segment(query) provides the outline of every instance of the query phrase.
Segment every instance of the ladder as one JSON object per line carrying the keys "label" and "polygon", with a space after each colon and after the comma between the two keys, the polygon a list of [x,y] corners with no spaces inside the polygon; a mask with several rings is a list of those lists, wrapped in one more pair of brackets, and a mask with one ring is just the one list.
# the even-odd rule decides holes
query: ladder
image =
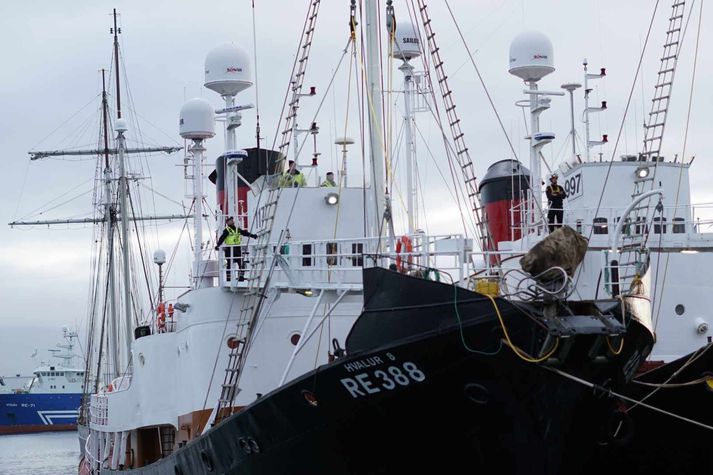
{"label": "ladder", "polygon": [[485,222],[481,217],[482,209],[478,184],[474,166],[467,147],[453,100],[452,95],[443,66],[444,62],[441,58],[429,16],[425,0],[417,0],[418,5],[430,54],[437,77],[438,84],[444,103],[447,121],[451,132],[457,161],[464,179],[470,207],[474,214],[480,236],[482,250],[492,249],[492,243]]}
{"label": "ladder", "polygon": [[299,102],[304,81],[307,64],[312,43],[321,0],[312,0],[309,8],[302,39],[298,53],[299,59],[296,61],[291,80],[291,85],[292,95],[290,101],[287,106],[289,112],[285,118],[285,124],[282,133],[281,143],[278,150],[286,157],[292,137],[299,106]]}
{"label": "ladder", "polygon": [[[636,176],[632,198],[636,198],[645,192],[654,189],[658,165],[662,159],[661,154],[661,147],[681,43],[685,1],[673,0],[665,41],[650,111],[644,129],[643,150],[640,155],[642,162],[641,169],[646,171],[646,176]],[[648,220],[651,214],[651,197],[641,202],[632,212],[632,220],[624,227],[627,231],[622,237],[621,253],[619,266],[619,287],[624,288],[642,274],[648,258],[646,243],[651,227]],[[659,215],[659,222],[651,224],[655,227],[667,226]],[[660,201],[656,205],[655,212],[662,213],[662,205]],[[659,232],[664,231],[660,227]]]}
{"label": "ladder", "polygon": [[[268,264],[268,256],[271,248],[270,240],[281,189],[274,179],[269,186],[266,200],[256,213],[258,234],[257,243],[253,249],[254,256],[250,260],[250,267],[246,273],[247,287],[242,296],[242,302],[234,340],[229,353],[220,395],[212,424],[214,426],[232,414],[234,401],[240,390],[238,385],[245,363],[255,327],[265,296],[265,291],[269,286],[269,272],[263,282],[263,275]],[[299,105],[299,101],[319,8],[320,0],[313,0],[310,5],[300,47],[301,55],[295,66],[291,80],[292,90],[292,100],[285,106],[289,109],[282,135],[282,142],[279,149],[281,154],[277,167],[279,171],[289,148],[294,123]],[[238,288],[233,280],[231,288],[234,292]],[[283,242],[281,234],[277,242]]]}
{"label": "ladder", "polygon": [[675,72],[681,44],[685,1],[674,0],[673,4],[659,69],[650,111],[644,128],[645,130],[642,155],[646,161],[653,161],[657,163],[660,159],[661,146],[663,137],[667,114],[670,102]]}

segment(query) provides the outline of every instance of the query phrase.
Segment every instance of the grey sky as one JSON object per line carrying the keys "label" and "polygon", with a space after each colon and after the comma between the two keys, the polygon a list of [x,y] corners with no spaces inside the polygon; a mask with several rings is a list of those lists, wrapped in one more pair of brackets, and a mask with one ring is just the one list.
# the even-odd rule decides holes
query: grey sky
{"label": "grey sky", "polygon": [[[90,188],[95,162],[50,160],[29,164],[27,150],[96,144],[99,124],[89,121],[97,111],[100,88],[99,68],[111,68],[110,12],[115,6],[120,13],[122,53],[132,98],[124,97],[125,107],[134,106],[141,120],[145,144],[182,144],[177,133],[177,114],[185,99],[202,95],[219,107],[220,98],[202,88],[204,55],[217,44],[231,40],[252,54],[252,13],[250,0],[177,1],[36,1],[4,3],[0,7],[0,36],[4,65],[0,81],[0,141],[3,151],[0,191],[0,223],[33,216],[33,210],[69,191],[58,203]],[[654,1],[451,0],[452,7],[518,153],[527,164],[522,115],[512,104],[522,98],[523,85],[507,72],[509,43],[516,34],[534,28],[547,34],[554,45],[556,72],[542,81],[542,88],[556,89],[564,82],[582,82],[581,58],[588,57],[591,68],[607,67],[608,79],[594,84],[593,101],[607,100],[610,110],[593,120],[593,137],[606,133],[614,144],[653,7]],[[84,330],[90,266],[91,227],[15,229],[0,226],[0,375],[31,370],[32,362],[25,358],[37,344],[26,340],[26,324],[45,329],[42,342],[59,337],[63,323]],[[442,0],[428,4],[449,78],[479,177],[491,162],[512,156]],[[263,134],[271,146],[307,3],[295,0],[256,0],[257,21],[259,101]],[[711,104],[712,65],[706,61],[712,40],[703,30],[686,156],[697,155],[691,182],[698,201],[713,199],[705,184],[710,172],[707,106]],[[324,0],[306,81],[323,94],[348,38],[348,0]],[[643,79],[636,84],[630,115],[617,154],[640,149],[642,113],[647,113],[671,5],[661,2],[643,68]],[[675,97],[664,146],[667,156],[681,153],[698,15],[697,1],[676,80]],[[330,142],[344,130],[345,64],[318,120],[320,128],[321,173],[335,168],[336,156]],[[429,232],[462,231],[443,184],[420,143],[425,200],[451,212],[430,217]],[[150,185],[175,200],[183,199],[181,155],[158,156],[135,166],[153,177]],[[558,138],[545,152],[548,161],[558,164],[566,155],[565,137],[569,129],[568,100],[560,97],[542,119],[542,129],[556,131]],[[92,195],[85,195],[42,216],[46,218],[89,215]],[[428,114],[420,114],[422,130],[445,170],[438,133]],[[237,138],[241,146],[254,146],[255,111],[247,111]],[[157,230],[155,243],[170,252],[177,230],[169,226]],[[307,126],[322,95],[303,101],[300,124]],[[49,134],[85,104],[91,104],[77,117],[88,121],[62,128],[55,134]],[[399,21],[409,18],[405,0],[394,2]],[[207,145],[212,159],[224,148],[218,136]],[[156,197],[156,211],[178,211],[169,201]],[[238,103],[255,102],[255,87],[239,96]],[[185,284],[187,269],[180,269],[170,282]],[[357,137],[357,118],[350,118],[348,134]],[[400,75],[394,66],[394,89],[400,89]],[[612,144],[601,149],[606,160],[612,155]],[[187,262],[188,250],[184,246],[180,256]],[[575,106],[581,113],[581,93]],[[152,212],[155,203],[143,203]]]}

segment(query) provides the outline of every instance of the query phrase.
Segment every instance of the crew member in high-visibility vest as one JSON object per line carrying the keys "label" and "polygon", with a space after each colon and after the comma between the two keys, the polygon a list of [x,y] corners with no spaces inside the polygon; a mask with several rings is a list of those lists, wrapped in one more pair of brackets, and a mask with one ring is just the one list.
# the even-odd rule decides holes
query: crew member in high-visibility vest
{"label": "crew member in high-visibility vest", "polygon": [[234,218],[231,216],[226,219],[226,226],[217,243],[215,249],[218,250],[221,245],[225,242],[224,252],[227,263],[227,280],[231,280],[231,270],[236,263],[238,267],[238,280],[243,282],[244,276],[245,264],[242,255],[241,236],[246,236],[257,239],[257,235],[254,234],[235,226]]}
{"label": "crew member in high-visibility vest", "polygon": [[335,187],[337,186],[335,181],[334,180],[334,176],[333,172],[328,172],[326,175],[326,180],[321,183],[321,187]]}
{"label": "crew member in high-visibility vest", "polygon": [[288,163],[288,167],[287,171],[283,173],[280,177],[279,182],[279,186],[283,188],[296,187],[301,187],[306,185],[306,180],[304,176],[297,168],[296,164],[292,159]]}
{"label": "crew member in high-visibility vest", "polygon": [[552,232],[557,228],[562,226],[563,222],[563,200],[565,197],[565,192],[563,188],[557,184],[558,174],[552,174],[550,178],[550,184],[546,188],[546,194],[548,201],[548,217],[549,231]]}

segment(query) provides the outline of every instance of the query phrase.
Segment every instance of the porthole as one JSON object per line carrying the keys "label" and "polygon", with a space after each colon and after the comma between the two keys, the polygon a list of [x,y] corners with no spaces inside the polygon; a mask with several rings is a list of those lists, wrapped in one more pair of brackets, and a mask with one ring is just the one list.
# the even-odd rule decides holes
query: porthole
{"label": "porthole", "polygon": [[295,332],[290,335],[290,341],[293,346],[297,346],[298,342],[299,343],[301,336],[299,332]]}
{"label": "porthole", "polygon": [[685,312],[685,306],[681,304],[679,304],[675,306],[675,313],[680,316],[681,314],[682,316]]}

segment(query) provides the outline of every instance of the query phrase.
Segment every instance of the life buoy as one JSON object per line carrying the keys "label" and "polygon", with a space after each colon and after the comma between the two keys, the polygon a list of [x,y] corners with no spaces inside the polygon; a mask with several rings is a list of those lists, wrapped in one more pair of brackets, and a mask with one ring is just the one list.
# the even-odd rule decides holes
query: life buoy
{"label": "life buoy", "polygon": [[[412,267],[413,261],[413,246],[411,241],[408,236],[404,235],[397,241],[396,246],[396,269],[400,272],[404,272]],[[406,259],[406,266],[404,266],[402,251],[407,254]]]}
{"label": "life buoy", "polygon": [[160,302],[157,307],[157,324],[159,331],[163,330],[165,327],[166,320],[165,311],[165,306],[163,302]]}

